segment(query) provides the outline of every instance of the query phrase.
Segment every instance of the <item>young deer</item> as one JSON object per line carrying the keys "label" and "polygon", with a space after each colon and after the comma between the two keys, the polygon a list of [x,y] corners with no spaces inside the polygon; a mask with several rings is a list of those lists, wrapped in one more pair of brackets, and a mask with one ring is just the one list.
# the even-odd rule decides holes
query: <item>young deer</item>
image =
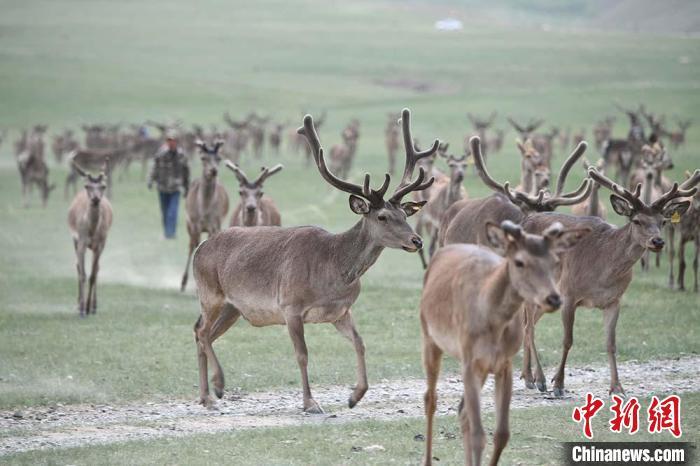
{"label": "young deer", "polygon": [[[693,290],[698,293],[698,267],[700,248],[700,190],[691,198],[686,199],[691,203],[687,212],[679,218],[673,219],[668,228],[669,249],[668,253],[670,270],[669,281],[669,286],[674,287],[674,266],[675,244],[675,232],[677,228],[680,233],[680,246],[678,252],[679,265],[678,278],[678,290],[685,291],[685,271],[686,267],[685,256],[685,244],[693,241],[695,248],[693,264],[694,280]],[[686,172],[687,179],[685,183],[693,184],[690,173]],[[700,172],[696,171],[694,177],[700,176]]]}
{"label": "young deer", "polygon": [[[582,202],[573,206],[572,207],[572,213],[577,216],[589,216],[598,217],[605,220],[607,216],[607,210],[604,205],[599,199],[599,192],[600,186],[598,183],[594,183],[589,198]],[[604,163],[601,158],[596,164],[595,167],[600,173],[604,173]],[[583,165],[587,173],[591,166],[584,158]]]}
{"label": "young deer", "polygon": [[[561,360],[553,380],[555,396],[563,396],[566,360],[573,343],[573,331],[575,310],[580,306],[603,309],[611,378],[610,393],[624,393],[618,374],[616,359],[616,326],[620,309],[620,301],[632,279],[633,267],[646,250],[659,251],[665,246],[660,233],[667,221],[677,215],[682,215],[688,208],[690,203],[679,198],[691,196],[698,190],[692,186],[700,182],[700,171],[680,186],[676,182],[671,189],[648,205],[641,198],[641,185],[631,192],[590,167],[589,176],[602,186],[612,191],[610,201],[616,213],[629,219],[629,223],[621,227],[616,227],[595,217],[577,217],[553,213],[534,214],[526,218],[522,224],[526,231],[534,233],[545,230],[556,221],[568,228],[589,228],[593,230],[579,244],[563,256],[558,284],[562,295],[562,319],[564,334]],[[542,391],[546,390],[546,384],[534,343],[534,326],[541,316],[542,311],[526,304],[523,370],[522,375],[529,387],[534,386],[530,366],[530,355],[536,360],[536,385]]]}
{"label": "young deer", "polygon": [[218,153],[224,142],[218,140],[212,147],[203,142],[199,141],[195,144],[200,150],[203,170],[202,176],[191,184],[185,200],[186,223],[189,236],[189,250],[185,269],[181,283],[181,291],[185,290],[188,279],[189,268],[193,253],[200,241],[201,234],[204,232],[208,233],[209,237],[221,231],[221,226],[229,208],[229,199],[225,189],[218,181],[218,167],[222,159]]}
{"label": "young deer", "polygon": [[355,327],[351,309],[360,292],[360,278],[374,264],[385,247],[415,252],[422,247],[422,241],[407,222],[407,217],[418,211],[424,203],[402,202],[402,198],[411,192],[429,187],[434,180],[425,181],[425,173],[421,167],[415,181],[411,179],[417,160],[431,155],[437,150],[438,140],[429,151],[416,152],[411,142],[410,111],[404,108],[402,115],[406,162],[401,182],[389,199],[385,199],[391,176],[386,174],[383,184],[377,189],[370,188],[370,174],[366,175],[361,185],[342,180],[328,170],[322,147],[310,114],[304,118],[304,126],[299,130],[307,139],[321,177],[334,187],[349,194],[349,208],[362,218],[351,228],[337,235],[317,227],[233,227],[202,242],[195,255],[193,265],[201,307],[201,314],[194,327],[198,356],[200,380],[200,402],[206,406],[213,404],[209,394],[208,365],[212,365],[214,390],[217,397],[223,397],[224,379],[222,370],[211,344],[232,326],[241,316],[255,326],[286,325],[293,344],[302,379],[304,412],[321,413],[322,409],[313,398],[310,390],[307,370],[308,354],[304,336],[304,323],[333,323],[337,330],[353,343],[357,357],[357,383],[349,399],[351,409],[363,397],[368,388],[363,343]]}
{"label": "young deer", "polygon": [[[113,215],[111,204],[105,196],[106,184],[109,161],[105,159],[99,174],[95,176],[87,172],[77,164],[75,160],[71,158],[71,164],[76,172],[85,179],[85,189],[78,192],[71,203],[68,213],[68,224],[73,240],[77,261],[78,285],[78,308],[81,318],[90,313],[95,314],[97,307],[97,276],[99,268],[99,260],[105,246],[107,235],[112,223]],[[86,278],[85,261],[86,248],[92,250],[93,256],[87,299],[84,291]]]}
{"label": "young deer", "polygon": [[561,300],[554,278],[558,263],[558,255],[572,247],[589,232],[584,228],[564,229],[560,224],[554,223],[539,236],[526,233],[517,225],[507,220],[499,225],[487,222],[483,232],[491,247],[499,251],[500,255],[484,247],[471,244],[453,244],[440,249],[435,255],[425,275],[420,310],[423,346],[423,363],[427,378],[427,388],[424,399],[427,424],[425,464],[430,465],[432,460],[433,420],[437,399],[436,388],[443,351],[460,362],[464,390],[459,416],[467,465],[479,465],[486,440],[480,413],[480,392],[489,373],[495,375],[496,428],[494,432],[494,448],[490,463],[495,466],[509,438],[509,411],[512,389],[512,358],[518,351],[522,338],[522,324],[519,311],[524,300],[535,302],[548,311],[554,311],[560,307]]}
{"label": "young deer", "polygon": [[241,199],[235,208],[230,222],[230,226],[281,226],[281,216],[273,201],[268,197],[263,197],[263,184],[267,178],[282,170],[283,166],[279,164],[271,168],[262,167],[261,171],[257,178],[251,183],[245,173],[236,165],[230,161],[226,161],[226,166],[233,171],[239,183],[239,192]]}

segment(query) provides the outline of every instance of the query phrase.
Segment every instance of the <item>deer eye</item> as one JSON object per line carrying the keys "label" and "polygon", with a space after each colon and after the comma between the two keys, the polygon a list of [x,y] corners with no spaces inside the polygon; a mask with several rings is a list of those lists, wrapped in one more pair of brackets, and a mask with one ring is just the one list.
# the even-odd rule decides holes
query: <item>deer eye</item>
{"label": "deer eye", "polygon": [[381,214],[377,216],[377,219],[382,222],[386,222],[387,220],[387,219],[386,215]]}
{"label": "deer eye", "polygon": [[523,268],[524,266],[524,262],[520,260],[516,259],[514,262],[515,266],[519,268]]}
{"label": "deer eye", "polygon": [[632,222],[633,224],[637,225],[641,225],[641,222],[637,219],[633,219]]}

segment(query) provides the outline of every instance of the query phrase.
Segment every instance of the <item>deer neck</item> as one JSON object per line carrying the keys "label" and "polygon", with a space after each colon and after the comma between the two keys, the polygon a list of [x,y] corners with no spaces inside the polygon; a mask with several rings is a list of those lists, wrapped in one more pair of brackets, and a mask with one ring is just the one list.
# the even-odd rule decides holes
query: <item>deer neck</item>
{"label": "deer neck", "polygon": [[448,188],[446,203],[447,208],[453,204],[453,203],[459,201],[461,197],[460,195],[461,191],[461,183],[456,181],[451,176],[450,182]]}
{"label": "deer neck", "polygon": [[628,272],[642,256],[646,248],[639,245],[634,241],[632,231],[632,224],[628,223],[624,226],[610,230],[609,235],[609,241],[602,239],[601,244],[607,243],[613,246],[605,251],[601,251],[601,255],[605,257],[607,262],[612,265],[609,270],[614,276]]}
{"label": "deer neck", "polygon": [[375,263],[384,248],[373,240],[369,230],[367,219],[363,218],[350,229],[340,234],[333,235],[332,241],[335,243],[332,248],[336,261],[339,266],[340,274],[348,284],[355,282]]}
{"label": "deer neck", "polygon": [[525,163],[523,163],[521,169],[521,180],[520,185],[522,191],[529,194],[532,192],[533,184],[534,173],[532,169]]}
{"label": "deer neck", "polygon": [[202,180],[201,187],[199,191],[199,199],[201,207],[204,209],[207,207],[212,205],[216,190],[217,178],[216,176],[208,178],[202,175]]}
{"label": "deer neck", "polygon": [[98,226],[100,218],[100,203],[96,204],[89,203],[89,206],[87,212],[87,217],[88,235],[93,236]]}
{"label": "deer neck", "polygon": [[494,324],[504,324],[510,321],[517,312],[522,304],[523,299],[512,286],[509,274],[507,261],[503,260],[501,264],[492,271],[485,279],[482,289],[482,302],[488,304],[481,307],[481,311],[485,320]]}

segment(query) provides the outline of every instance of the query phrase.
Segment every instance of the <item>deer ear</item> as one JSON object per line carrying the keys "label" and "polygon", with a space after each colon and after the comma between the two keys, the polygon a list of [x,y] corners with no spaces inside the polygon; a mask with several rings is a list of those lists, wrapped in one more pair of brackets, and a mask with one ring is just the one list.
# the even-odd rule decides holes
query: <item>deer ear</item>
{"label": "deer ear", "polygon": [[491,222],[487,222],[485,226],[485,232],[488,243],[490,245],[500,254],[504,254],[507,249],[509,242],[506,236],[506,234],[500,226],[496,224]]}
{"label": "deer ear", "polygon": [[363,215],[369,213],[370,208],[367,202],[363,199],[355,195],[351,194],[349,198],[349,203],[351,210],[355,213],[359,215]]}
{"label": "deer ear", "polygon": [[553,253],[558,254],[572,248],[584,237],[591,232],[591,228],[579,228],[577,229],[564,230],[555,238],[550,239],[550,249]]}
{"label": "deer ear", "polygon": [[619,215],[624,216],[630,217],[633,213],[632,207],[626,200],[619,196],[615,194],[611,194],[610,201],[614,211]]}
{"label": "deer ear", "polygon": [[670,218],[677,214],[679,217],[687,211],[690,206],[690,201],[683,201],[679,202],[674,202],[669,204],[664,207],[662,214],[665,218]]}
{"label": "deer ear", "polygon": [[401,204],[401,208],[406,214],[408,218],[421,210],[420,209],[428,202],[424,201],[417,202],[409,201]]}

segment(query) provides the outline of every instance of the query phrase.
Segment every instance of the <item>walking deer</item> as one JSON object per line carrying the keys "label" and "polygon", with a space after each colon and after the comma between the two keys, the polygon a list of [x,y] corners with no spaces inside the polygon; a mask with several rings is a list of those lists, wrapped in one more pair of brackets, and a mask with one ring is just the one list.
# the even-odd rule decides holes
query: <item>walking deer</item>
{"label": "walking deer", "polygon": [[[99,269],[99,261],[105,246],[108,233],[112,223],[113,213],[111,205],[105,194],[109,160],[105,158],[99,174],[95,176],[84,170],[72,157],[71,164],[74,169],[85,181],[85,189],[78,192],[71,203],[68,213],[68,224],[72,237],[77,260],[78,286],[78,309],[81,317],[90,314],[95,314],[97,309],[97,277]],[[87,248],[92,251],[92,265],[87,296],[85,296],[85,283],[86,279],[85,258]]]}
{"label": "walking deer", "polygon": [[[685,214],[672,220],[668,228],[669,249],[668,253],[669,257],[669,286],[674,287],[674,266],[675,244],[675,232],[677,229],[680,233],[678,255],[679,262],[678,279],[678,290],[685,291],[685,272],[686,268],[685,253],[685,247],[688,242],[693,242],[695,247],[693,264],[694,281],[693,290],[698,293],[698,267],[700,248],[700,190],[691,197],[687,199],[690,203],[690,207]],[[685,183],[693,184],[690,173],[686,172],[687,179]],[[700,176],[700,172],[696,171],[694,176]]]}
{"label": "walking deer", "polygon": [[230,222],[230,226],[281,226],[281,216],[273,201],[269,197],[265,197],[262,188],[266,179],[282,170],[283,166],[279,164],[271,168],[262,167],[261,171],[257,178],[251,183],[244,172],[236,165],[230,161],[226,161],[226,166],[233,171],[239,183],[239,192],[241,199],[235,208]]}
{"label": "walking deer", "polygon": [[[605,220],[607,216],[607,210],[599,198],[599,192],[600,186],[598,183],[594,183],[592,187],[590,196],[582,202],[573,206],[572,207],[572,213],[577,216],[589,216],[598,217]],[[604,163],[601,158],[595,165],[596,170],[601,173],[604,173]],[[585,158],[583,162],[584,169],[588,172],[589,167],[592,167]]]}
{"label": "walking deer", "polygon": [[552,312],[559,308],[562,301],[554,279],[559,255],[571,248],[589,232],[586,228],[565,228],[556,223],[549,226],[540,236],[524,232],[520,226],[507,220],[498,225],[488,221],[482,228],[490,246],[499,251],[501,255],[481,246],[470,244],[453,244],[440,249],[435,255],[426,273],[420,308],[423,363],[427,379],[427,388],[424,399],[427,424],[425,465],[432,463],[433,421],[437,399],[436,388],[443,352],[459,361],[464,390],[459,416],[467,465],[480,465],[486,438],[480,415],[480,394],[488,374],[495,374],[496,426],[493,437],[494,446],[490,464],[496,465],[509,439],[509,412],[512,390],[512,359],[519,349],[523,331],[520,310],[524,300],[532,301]]}
{"label": "walking deer", "polygon": [[[681,185],[675,182],[671,189],[649,204],[641,199],[641,185],[630,191],[597,171],[594,167],[590,167],[588,173],[593,180],[612,192],[610,199],[613,209],[617,214],[628,218],[629,222],[620,228],[593,217],[577,217],[553,213],[532,214],[521,223],[526,231],[534,233],[543,231],[556,222],[563,224],[565,228],[590,228],[591,232],[562,258],[558,284],[562,297],[563,348],[560,363],[553,379],[555,396],[564,396],[565,367],[568,354],[573,344],[574,312],[580,306],[603,309],[609,365],[611,377],[610,393],[624,393],[617,370],[616,355],[616,326],[620,310],[620,302],[632,278],[634,265],[646,250],[659,251],[665,246],[660,232],[668,220],[684,213],[688,209],[690,202],[678,199],[694,195],[698,191],[694,186],[700,182],[700,170],[692,177]],[[534,327],[543,312],[537,307],[526,305],[523,368],[522,376],[529,388],[534,385],[531,370],[531,356],[536,362],[536,386],[542,391],[546,391],[546,385],[534,342]]]}
{"label": "walking deer", "polygon": [[356,184],[340,179],[328,170],[323,150],[311,116],[307,115],[299,132],[306,137],[321,177],[336,189],[349,194],[349,208],[361,218],[352,228],[337,235],[318,227],[233,227],[202,242],[195,255],[193,265],[201,307],[201,314],[194,327],[200,375],[200,402],[211,407],[212,401],[209,394],[208,365],[213,367],[214,392],[219,399],[223,396],[224,382],[223,372],[211,344],[232,326],[241,316],[255,326],[286,325],[293,344],[302,379],[304,412],[323,413],[322,409],[313,398],[310,390],[307,370],[308,354],[304,336],[304,323],[332,323],[340,333],[353,343],[357,357],[357,383],[349,399],[349,407],[353,407],[361,400],[368,388],[365,364],[365,347],[354,323],[351,308],[360,293],[360,280],[386,247],[415,252],[422,247],[422,241],[407,222],[407,217],[418,211],[425,202],[401,202],[411,191],[427,189],[434,180],[425,181],[425,171],[420,167],[416,180],[411,179],[417,161],[433,154],[437,150],[438,140],[427,151],[416,152],[412,144],[409,109],[403,109],[402,124],[406,158],[405,168],[401,181],[390,198],[385,200],[391,177],[386,173],[383,184],[377,189],[371,188],[369,174],[365,175],[363,184]]}
{"label": "walking deer", "polygon": [[185,290],[187,283],[191,259],[195,249],[200,243],[201,234],[206,232],[210,238],[221,230],[221,226],[229,208],[229,199],[225,189],[218,181],[218,167],[221,161],[219,151],[224,142],[218,140],[212,147],[201,141],[195,143],[200,151],[203,170],[202,176],[192,183],[186,196],[185,203],[186,222],[189,239],[189,250],[185,269],[181,283],[181,291]]}

